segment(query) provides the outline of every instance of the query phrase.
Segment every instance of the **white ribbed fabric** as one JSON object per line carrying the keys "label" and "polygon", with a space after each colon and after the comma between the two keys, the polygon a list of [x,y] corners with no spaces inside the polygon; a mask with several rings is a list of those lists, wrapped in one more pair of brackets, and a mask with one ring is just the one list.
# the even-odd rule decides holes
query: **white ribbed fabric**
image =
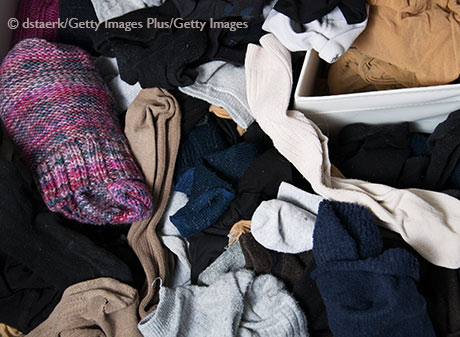
{"label": "white ribbed fabric", "polygon": [[384,185],[355,180],[332,177],[327,145],[328,140],[317,126],[298,111],[287,111],[292,87],[292,74],[290,53],[271,33],[262,37],[260,41],[262,46],[249,44],[245,62],[248,102],[252,113],[263,130],[270,136],[279,152],[289,160],[310,183],[315,192],[326,198],[339,201],[357,203],[368,207],[381,220],[381,225],[400,234],[404,240],[426,259],[436,265],[449,268],[460,268],[460,201],[445,194],[417,189],[400,190]]}

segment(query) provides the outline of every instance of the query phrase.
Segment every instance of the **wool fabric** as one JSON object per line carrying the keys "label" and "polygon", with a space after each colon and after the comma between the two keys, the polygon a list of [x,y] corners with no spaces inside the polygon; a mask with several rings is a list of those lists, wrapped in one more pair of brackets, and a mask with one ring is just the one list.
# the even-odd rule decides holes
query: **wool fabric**
{"label": "wool fabric", "polygon": [[419,277],[419,265],[417,259],[406,250],[397,248],[384,251],[382,242],[375,219],[370,211],[359,205],[324,200],[320,205],[314,233],[314,251],[317,268],[312,275],[316,282],[326,305],[330,327],[335,336],[435,336],[431,321],[428,315],[425,299],[418,293],[415,282]]}
{"label": "wool fabric", "polygon": [[322,18],[338,6],[346,18],[348,24],[353,24],[363,22],[367,17],[367,13],[364,0],[303,0],[299,1],[295,0],[278,0],[274,8],[278,11],[288,16],[296,22],[304,24]]}
{"label": "wool fabric", "polygon": [[[58,21],[59,15],[59,0],[19,0],[17,6],[16,18],[17,18],[20,24],[14,32],[12,45],[29,38],[42,38],[50,42],[57,42],[57,29],[50,27],[46,27],[45,23],[53,23]],[[33,26],[33,28],[24,28],[22,24],[28,20],[31,22],[36,22],[43,23],[45,27],[37,26]]]}
{"label": "wool fabric", "polygon": [[211,284],[203,286],[191,286],[181,287],[174,290],[163,287],[160,291],[160,303],[157,310],[140,322],[138,327],[144,337],[201,336],[213,336],[226,337],[234,336],[247,337],[257,335],[265,336],[308,337],[307,330],[307,322],[304,315],[293,298],[286,290],[282,282],[270,275],[263,275],[256,277],[251,271],[245,270],[234,271],[222,275]]}
{"label": "wool fabric", "polygon": [[273,35],[265,35],[261,40],[262,47],[249,45],[245,66],[247,79],[248,101],[252,112],[261,127],[272,139],[276,147],[299,171],[308,180],[315,192],[324,197],[339,201],[354,202],[369,207],[381,221],[382,226],[397,232],[418,252],[431,263],[448,268],[460,268],[460,203],[457,199],[441,193],[416,189],[399,190],[384,185],[374,184],[358,180],[345,179],[331,176],[331,168],[327,146],[327,139],[316,125],[298,111],[287,111],[292,87],[292,76],[289,51],[285,49]]}
{"label": "wool fabric", "polygon": [[290,18],[284,14],[277,11],[275,9],[271,11],[264,23],[262,28],[266,31],[273,33],[288,50],[292,51],[302,51],[314,49],[319,53],[319,57],[329,63],[335,62],[343,54],[347,51],[355,40],[367,26],[367,19],[362,22],[354,24],[348,24],[340,9],[337,7],[320,19],[301,26],[300,32],[296,32],[292,27]]}
{"label": "wool fabric", "polygon": [[146,294],[142,294],[139,309],[140,316],[145,317],[151,309],[151,302],[156,300],[153,282],[158,276],[167,283],[173,267],[172,260],[172,254],[164,248],[156,232],[156,228],[165,210],[171,189],[174,169],[180,141],[180,110],[174,97],[164,89],[154,88],[142,90],[128,109],[126,120],[125,132],[134,155],[146,178],[146,182],[151,190],[155,207],[153,214],[144,220],[133,223],[128,234],[128,241],[141,262],[147,278],[146,283]]}
{"label": "wool fabric", "polygon": [[41,39],[28,39],[17,44],[5,58],[0,69],[0,115],[8,131],[30,169],[34,172],[43,198],[49,209],[81,222],[94,224],[117,223],[128,223],[148,217],[152,210],[152,201],[142,175],[132,157],[125,138],[118,125],[112,97],[91,62],[91,58],[79,48],[53,44]]}
{"label": "wool fabric", "polygon": [[30,337],[59,337],[64,335],[71,336],[95,336],[118,337],[140,337],[141,335],[136,327],[138,321],[136,312],[139,301],[137,291],[133,288],[110,278],[99,278],[85,282],[79,283],[68,288],[64,293],[61,300],[47,320],[25,336]]}
{"label": "wool fabric", "polygon": [[257,157],[257,150],[253,145],[246,143],[240,143],[220,152],[210,154],[204,157],[193,169],[193,173],[188,175],[189,179],[187,184],[190,189],[181,190],[188,194],[190,198],[186,206],[182,208],[170,218],[173,223],[179,230],[182,236],[189,237],[202,231],[220,218],[236,195],[233,186],[241,179],[244,173],[253,160]]}
{"label": "wool fabric", "polygon": [[194,97],[196,97],[215,105],[223,107],[230,115],[235,122],[242,128],[247,129],[254,120],[249,111],[249,107],[247,103],[244,67],[233,65],[227,62],[219,61],[214,61],[201,65],[196,68],[198,75],[195,81],[192,85],[185,86],[178,88],[183,92]]}
{"label": "wool fabric", "polygon": [[245,268],[252,270],[257,274],[264,274],[269,273],[281,280],[285,283],[287,288],[293,295],[308,319],[308,333],[313,337],[333,337],[328,325],[327,313],[322,299],[318,289],[314,281],[310,277],[311,273],[316,267],[312,250],[299,254],[289,254],[281,253],[269,250],[258,243],[254,238],[250,232],[249,234],[242,235],[239,242],[246,262]]}

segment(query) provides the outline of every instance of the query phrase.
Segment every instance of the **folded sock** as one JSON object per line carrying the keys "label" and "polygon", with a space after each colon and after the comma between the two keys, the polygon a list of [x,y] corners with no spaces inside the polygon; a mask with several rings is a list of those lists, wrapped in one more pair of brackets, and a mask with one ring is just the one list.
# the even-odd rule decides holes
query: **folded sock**
{"label": "folded sock", "polygon": [[270,275],[264,275],[256,277],[248,269],[234,272],[229,272],[218,278],[214,283],[204,286],[191,286],[179,287],[174,290],[163,287],[160,291],[160,303],[156,311],[141,321],[138,326],[140,332],[146,337],[199,336],[266,336],[307,337],[307,323],[304,315],[291,295],[286,291],[282,282]]}
{"label": "folded sock", "polygon": [[287,49],[294,52],[314,49],[318,52],[320,57],[329,63],[333,63],[344,53],[348,50],[354,41],[366,27],[367,23],[367,19],[362,22],[354,24],[348,24],[340,9],[337,7],[323,17],[306,24],[302,25],[301,32],[297,32],[292,28],[290,18],[284,14],[273,9],[263,24],[263,29],[274,34]]}
{"label": "folded sock", "polygon": [[249,111],[249,107],[247,103],[245,76],[244,67],[233,65],[227,62],[219,61],[214,61],[201,65],[196,68],[198,75],[194,84],[182,87],[178,89],[187,94],[204,100],[212,104],[223,107],[230,115],[235,122],[241,127],[247,129],[254,120]]}
{"label": "folded sock", "polygon": [[419,267],[417,259],[404,249],[397,248],[384,251],[381,237],[372,213],[362,206],[325,200],[320,205],[314,232],[314,251],[317,268],[312,274],[320,291],[327,309],[330,327],[335,336],[436,336],[427,312],[425,299],[418,293],[415,282],[419,277]]}
{"label": "folded sock", "polygon": [[256,240],[265,247],[278,252],[295,254],[311,250],[313,246],[313,232],[316,215],[296,206],[284,201],[274,199],[269,201],[263,201],[254,213],[252,219],[251,232]]}
{"label": "folded sock", "polygon": [[208,227],[221,217],[235,196],[233,185],[239,181],[248,167],[257,155],[257,151],[253,145],[246,143],[241,143],[225,150],[205,156],[198,162],[193,171],[193,180],[191,188],[186,190],[190,191],[189,200],[186,206],[180,209],[177,213],[170,217],[171,221],[179,230],[182,236],[187,237],[193,236]]}
{"label": "folded sock", "polygon": [[125,137],[120,128],[112,97],[93,65],[90,56],[77,47],[53,44],[41,39],[26,39],[17,44],[5,58],[0,69],[1,107],[0,114],[7,130],[29,168],[34,173],[43,198],[49,209],[81,222],[94,224],[127,223],[146,218],[152,211],[152,201],[143,177],[132,156]]}

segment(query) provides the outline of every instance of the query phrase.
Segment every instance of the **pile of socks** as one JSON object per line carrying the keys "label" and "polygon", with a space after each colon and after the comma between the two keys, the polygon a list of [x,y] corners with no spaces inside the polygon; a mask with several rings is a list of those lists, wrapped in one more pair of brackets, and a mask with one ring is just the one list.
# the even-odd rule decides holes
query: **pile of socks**
{"label": "pile of socks", "polygon": [[[374,0],[80,0],[19,0],[16,15],[19,25],[0,70],[0,337],[21,336],[41,337],[80,336],[133,337],[176,336],[409,337],[460,336],[460,139],[457,125],[460,111],[455,111],[429,135],[413,132],[408,123],[371,126],[361,124],[347,125],[331,144],[318,126],[301,113],[291,109],[294,88],[306,51],[316,50],[330,76],[314,87],[329,85],[331,94],[400,88],[444,82],[457,74],[450,40],[457,32],[455,4],[436,2],[431,6],[421,3],[400,4]],[[430,31],[425,33],[440,56],[436,59],[422,40],[424,29],[417,30],[399,54],[391,52],[412,28],[429,20],[439,39]],[[433,62],[419,57],[422,50]]]}

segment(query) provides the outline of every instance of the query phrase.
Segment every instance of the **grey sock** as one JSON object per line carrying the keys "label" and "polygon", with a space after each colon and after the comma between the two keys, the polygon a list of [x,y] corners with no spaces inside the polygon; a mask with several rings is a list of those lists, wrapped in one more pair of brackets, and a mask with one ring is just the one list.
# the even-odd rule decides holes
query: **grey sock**
{"label": "grey sock", "polygon": [[222,276],[209,286],[189,286],[179,287],[174,290],[164,287],[160,288],[160,301],[155,311],[139,322],[138,328],[144,337],[171,337],[180,336],[184,337],[207,336],[211,337],[256,336],[277,337],[281,336],[290,337],[308,337],[306,318],[297,303],[286,290],[283,283],[271,275],[263,275],[255,277],[254,273],[248,270],[243,269],[236,272],[230,272]]}
{"label": "grey sock", "polygon": [[275,199],[262,202],[253,215],[251,226],[251,232],[256,241],[268,249],[279,252],[292,254],[296,254],[313,249],[313,232],[316,219],[316,215],[304,209],[285,201]]}
{"label": "grey sock", "polygon": [[318,195],[312,194],[286,182],[281,182],[278,192],[277,199],[285,201],[293,204],[316,215],[318,213],[318,209],[320,202],[325,199]]}
{"label": "grey sock", "polygon": [[236,124],[246,129],[255,121],[250,112],[246,92],[245,68],[241,66],[239,67],[223,61],[213,61],[204,64],[197,67],[198,76],[194,84],[189,86],[179,88],[179,90],[189,95],[206,101],[214,105],[222,107],[228,112]]}

